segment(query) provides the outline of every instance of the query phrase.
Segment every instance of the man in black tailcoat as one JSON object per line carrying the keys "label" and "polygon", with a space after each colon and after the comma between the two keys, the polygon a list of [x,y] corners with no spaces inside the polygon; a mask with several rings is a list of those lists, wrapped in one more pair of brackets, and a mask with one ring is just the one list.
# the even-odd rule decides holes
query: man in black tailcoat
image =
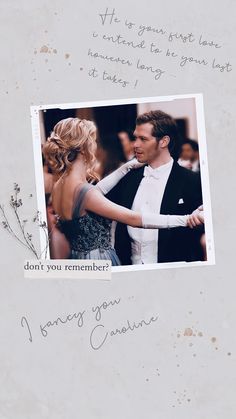
{"label": "man in black tailcoat", "polygon": [[[145,165],[138,169],[130,171],[110,192],[107,197],[116,203],[139,212],[154,212],[162,214],[168,214],[185,215],[190,214],[202,204],[202,195],[200,175],[182,167],[172,158],[171,154],[175,146],[178,136],[177,127],[174,118],[159,110],[146,113],[137,117],[136,126],[134,133],[135,139],[134,147],[137,160]],[[116,229],[115,238],[115,248],[122,265],[186,261],[188,262],[201,260],[202,256],[199,242],[200,237],[203,232],[203,226],[200,230],[181,227],[171,229],[149,230],[132,228],[118,222]]]}

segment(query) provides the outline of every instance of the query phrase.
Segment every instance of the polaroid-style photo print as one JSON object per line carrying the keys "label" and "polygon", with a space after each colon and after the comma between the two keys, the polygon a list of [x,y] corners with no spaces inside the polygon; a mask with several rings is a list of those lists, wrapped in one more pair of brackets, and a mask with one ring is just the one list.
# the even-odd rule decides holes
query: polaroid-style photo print
{"label": "polaroid-style photo print", "polygon": [[43,250],[48,239],[48,257],[52,259],[111,260],[113,271],[139,270],[208,265],[215,262],[207,157],[203,102],[202,94],[185,95],[66,104],[47,105],[31,107],[31,111],[38,209],[47,222],[48,238],[42,234],[40,238]]}

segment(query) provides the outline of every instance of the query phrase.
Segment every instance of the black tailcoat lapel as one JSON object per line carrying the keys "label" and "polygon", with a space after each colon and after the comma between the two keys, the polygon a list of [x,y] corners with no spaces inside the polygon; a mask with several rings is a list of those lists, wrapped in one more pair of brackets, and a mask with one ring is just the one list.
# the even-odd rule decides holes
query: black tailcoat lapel
{"label": "black tailcoat lapel", "polygon": [[182,189],[182,185],[181,178],[179,172],[179,165],[175,162],[174,161],[173,166],[166,185],[161,205],[160,213],[163,214],[175,214],[176,206],[177,203],[181,194]]}

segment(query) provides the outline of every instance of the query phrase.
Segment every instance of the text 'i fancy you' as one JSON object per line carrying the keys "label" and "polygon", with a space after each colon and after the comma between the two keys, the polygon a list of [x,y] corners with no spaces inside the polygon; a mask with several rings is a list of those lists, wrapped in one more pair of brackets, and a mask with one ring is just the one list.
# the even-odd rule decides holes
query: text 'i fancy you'
{"label": "text 'i fancy you'", "polygon": [[[102,348],[104,344],[109,342],[110,338],[121,336],[132,333],[143,328],[149,327],[158,320],[158,316],[149,316],[148,318],[140,320],[126,320],[122,326],[114,327],[107,327],[102,323],[102,318],[106,311],[112,310],[119,306],[121,302],[121,298],[117,298],[112,300],[103,302],[91,308],[96,324],[89,333],[88,338],[88,343],[91,349],[98,350]],[[85,321],[85,316],[89,310],[85,309],[63,316],[57,316],[56,319],[46,321],[42,324],[39,325],[39,330],[42,337],[46,339],[49,335],[49,331],[55,328],[65,327],[72,323],[76,325],[79,329],[83,328]],[[33,342],[33,334],[30,323],[32,323],[24,316],[22,316],[20,324],[25,331],[27,340],[31,343]]]}

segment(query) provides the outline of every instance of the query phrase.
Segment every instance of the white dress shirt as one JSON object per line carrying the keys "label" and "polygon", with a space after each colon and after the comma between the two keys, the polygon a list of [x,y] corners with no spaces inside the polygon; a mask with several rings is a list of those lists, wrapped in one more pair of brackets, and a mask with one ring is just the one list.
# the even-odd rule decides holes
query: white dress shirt
{"label": "white dress shirt", "polygon": [[[168,178],[170,174],[173,164],[173,158],[169,162],[155,169],[150,166],[146,166],[144,170],[144,176],[140,184],[134,199],[132,209],[133,210],[140,213],[160,213],[161,204]],[[128,226],[128,232],[131,238],[131,242],[132,256],[131,255],[132,264],[141,264],[154,263],[158,262],[157,258],[158,250],[158,229],[149,229],[135,228]]]}

